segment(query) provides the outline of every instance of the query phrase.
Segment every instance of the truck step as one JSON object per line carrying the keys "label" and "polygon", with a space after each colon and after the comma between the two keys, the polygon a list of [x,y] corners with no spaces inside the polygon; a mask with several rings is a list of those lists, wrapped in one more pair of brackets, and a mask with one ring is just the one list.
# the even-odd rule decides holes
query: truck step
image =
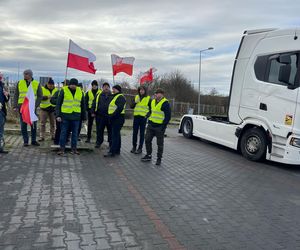
{"label": "truck step", "polygon": [[272,146],[277,147],[275,148],[285,149],[286,145],[285,144],[276,142],[277,143],[272,143]]}
{"label": "truck step", "polygon": [[274,157],[281,158],[283,158],[283,155],[278,154],[274,153],[269,154]]}

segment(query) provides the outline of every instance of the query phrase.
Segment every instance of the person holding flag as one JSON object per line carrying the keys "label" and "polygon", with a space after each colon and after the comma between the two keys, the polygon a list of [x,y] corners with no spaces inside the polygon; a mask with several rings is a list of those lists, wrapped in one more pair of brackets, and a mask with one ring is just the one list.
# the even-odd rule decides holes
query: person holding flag
{"label": "person holding flag", "polygon": [[23,138],[25,148],[29,145],[29,138],[27,130],[27,125],[31,125],[31,144],[35,146],[41,145],[36,141],[37,125],[37,121],[38,119],[36,115],[36,110],[39,106],[41,102],[42,98],[42,89],[38,81],[33,79],[33,73],[31,69],[28,69],[23,72],[24,78],[18,82],[15,92],[14,97],[14,104],[13,106],[15,111],[20,113],[20,121],[21,131]]}
{"label": "person holding flag", "polygon": [[91,84],[92,88],[86,92],[85,96],[86,106],[88,113],[88,119],[87,140],[84,142],[89,143],[91,142],[91,137],[93,124],[94,120],[94,116],[92,116],[91,110],[93,103],[94,99],[100,94],[101,94],[102,90],[100,89],[98,89],[98,82],[95,80],[93,80]]}
{"label": "person holding flag", "polygon": [[[144,138],[145,130],[147,119],[148,118],[150,114],[151,104],[150,96],[147,95],[147,90],[145,86],[141,86],[139,87],[138,88],[138,95],[136,95],[133,102],[131,106],[132,109],[134,109],[133,131],[132,140],[132,144],[133,146],[131,151],[129,152],[136,154],[141,154],[144,142]],[[139,133],[139,146],[137,150],[137,143],[138,131]]]}

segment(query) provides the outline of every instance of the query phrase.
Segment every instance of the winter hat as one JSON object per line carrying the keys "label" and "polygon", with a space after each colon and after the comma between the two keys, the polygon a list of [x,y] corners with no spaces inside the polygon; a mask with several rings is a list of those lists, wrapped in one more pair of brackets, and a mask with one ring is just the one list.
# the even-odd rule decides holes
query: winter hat
{"label": "winter hat", "polygon": [[28,69],[24,70],[23,74],[25,74],[23,75],[27,74],[31,76],[33,76],[33,73],[31,69]]}
{"label": "winter hat", "polygon": [[93,85],[98,86],[98,82],[95,80],[93,80],[91,84],[93,87]]}
{"label": "winter hat", "polygon": [[105,85],[109,87],[110,87],[109,83],[105,82],[102,84],[102,87],[106,86]]}
{"label": "winter hat", "polygon": [[70,78],[69,85],[74,85],[78,86],[78,80],[76,78],[72,78],[71,80]]}
{"label": "winter hat", "polygon": [[49,78],[48,83],[49,84],[54,84],[54,82],[52,78]]}
{"label": "winter hat", "polygon": [[116,89],[120,92],[122,92],[122,90],[121,86],[117,84],[118,85],[114,85],[112,88]]}

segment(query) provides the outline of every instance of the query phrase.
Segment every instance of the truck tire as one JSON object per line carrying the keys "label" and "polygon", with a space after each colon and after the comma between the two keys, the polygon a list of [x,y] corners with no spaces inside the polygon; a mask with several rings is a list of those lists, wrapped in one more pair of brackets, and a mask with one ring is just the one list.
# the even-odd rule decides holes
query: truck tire
{"label": "truck tire", "polygon": [[182,130],[184,137],[188,138],[192,138],[193,134],[193,123],[191,118],[185,118],[183,121],[182,126]]}
{"label": "truck tire", "polygon": [[244,157],[252,161],[259,161],[265,159],[266,153],[267,143],[266,134],[261,129],[257,128],[253,128],[246,130],[242,135],[240,146],[241,152]]}

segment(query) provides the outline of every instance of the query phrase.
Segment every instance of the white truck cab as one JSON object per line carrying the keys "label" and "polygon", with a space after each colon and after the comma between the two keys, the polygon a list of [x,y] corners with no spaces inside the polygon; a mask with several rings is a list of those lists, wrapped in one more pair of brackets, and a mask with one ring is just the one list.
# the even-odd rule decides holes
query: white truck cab
{"label": "white truck cab", "polygon": [[300,164],[300,97],[299,93],[300,79],[300,36],[300,29],[287,29],[283,30],[273,29],[253,30],[244,32],[236,57],[233,70],[229,100],[229,106],[228,117],[224,118],[218,117],[209,117],[198,115],[184,115],[181,120],[179,130],[186,137],[196,136],[240,151],[246,158],[256,161],[263,159],[289,164]]}

